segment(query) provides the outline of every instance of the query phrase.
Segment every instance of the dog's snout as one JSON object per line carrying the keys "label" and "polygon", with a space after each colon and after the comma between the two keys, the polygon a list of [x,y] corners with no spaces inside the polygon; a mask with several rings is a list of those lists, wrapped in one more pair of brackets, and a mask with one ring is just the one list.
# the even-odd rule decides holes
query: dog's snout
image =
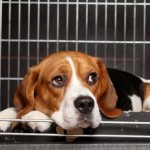
{"label": "dog's snout", "polygon": [[74,104],[77,109],[82,113],[86,114],[91,112],[94,107],[94,101],[91,97],[85,96],[81,96],[83,97],[79,97],[75,100]]}

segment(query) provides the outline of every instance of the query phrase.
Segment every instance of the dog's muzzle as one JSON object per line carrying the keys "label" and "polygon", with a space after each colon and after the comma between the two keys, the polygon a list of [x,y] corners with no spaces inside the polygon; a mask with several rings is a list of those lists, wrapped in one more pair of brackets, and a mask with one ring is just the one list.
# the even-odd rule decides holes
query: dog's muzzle
{"label": "dog's muzzle", "polygon": [[74,104],[76,109],[79,110],[80,113],[87,114],[91,113],[94,107],[94,101],[91,97],[85,96],[80,96],[82,97],[78,97],[74,102]]}

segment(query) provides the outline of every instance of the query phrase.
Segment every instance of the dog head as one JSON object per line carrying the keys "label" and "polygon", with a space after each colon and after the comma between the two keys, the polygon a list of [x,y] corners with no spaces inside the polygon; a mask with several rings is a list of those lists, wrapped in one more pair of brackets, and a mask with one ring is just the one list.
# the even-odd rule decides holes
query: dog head
{"label": "dog head", "polygon": [[35,66],[31,67],[18,88],[15,95],[14,102],[15,106],[21,111],[18,114],[18,118],[34,109],[42,112],[48,115],[60,126],[65,129],[72,129],[78,127],[84,128],[89,127],[96,128],[99,124],[101,120],[100,110],[105,116],[112,118],[120,116],[122,110],[116,109],[117,96],[114,88],[108,76],[106,68],[101,59],[95,58],[79,52],[71,51],[65,51],[53,54],[47,57]]}

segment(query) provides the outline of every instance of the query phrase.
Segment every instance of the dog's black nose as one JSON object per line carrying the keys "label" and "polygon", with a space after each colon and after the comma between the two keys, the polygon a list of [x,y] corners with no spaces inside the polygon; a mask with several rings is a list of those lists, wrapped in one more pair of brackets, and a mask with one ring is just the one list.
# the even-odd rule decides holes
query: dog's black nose
{"label": "dog's black nose", "polygon": [[91,97],[85,96],[81,96],[83,97],[79,97],[75,100],[74,104],[77,109],[82,113],[86,114],[91,112],[94,107],[94,101]]}

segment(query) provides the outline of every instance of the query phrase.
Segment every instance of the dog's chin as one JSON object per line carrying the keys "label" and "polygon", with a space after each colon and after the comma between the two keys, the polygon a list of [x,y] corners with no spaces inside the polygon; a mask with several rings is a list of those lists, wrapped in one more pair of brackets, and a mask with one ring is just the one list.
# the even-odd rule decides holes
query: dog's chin
{"label": "dog's chin", "polygon": [[59,124],[59,126],[66,130],[72,130],[78,128],[87,128],[92,126],[92,123],[91,122],[86,120],[82,120],[82,121],[77,122],[74,124],[66,122],[62,125]]}
{"label": "dog's chin", "polygon": [[66,130],[72,130],[78,128],[89,128],[87,127],[95,128],[100,124],[98,123],[93,123],[95,122],[91,119],[87,119],[85,116],[85,118],[81,118],[83,119],[79,118],[76,120],[74,120],[70,121],[72,120],[67,121],[65,120],[63,124],[58,124],[59,126]]}
{"label": "dog's chin", "polygon": [[92,126],[92,123],[89,121],[85,119],[85,120],[80,121],[77,125],[77,127],[83,128],[87,128]]}

